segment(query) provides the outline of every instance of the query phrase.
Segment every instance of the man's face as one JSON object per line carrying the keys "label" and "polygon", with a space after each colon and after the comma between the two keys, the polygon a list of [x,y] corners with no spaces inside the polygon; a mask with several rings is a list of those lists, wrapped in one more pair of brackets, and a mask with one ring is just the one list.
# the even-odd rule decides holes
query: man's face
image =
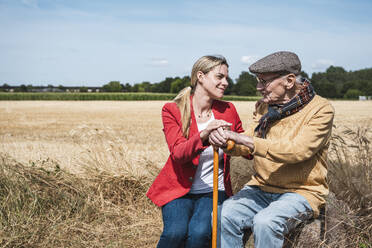
{"label": "man's face", "polygon": [[256,87],[258,91],[262,94],[263,98],[262,101],[268,104],[279,104],[284,103],[286,94],[286,90],[285,83],[286,77],[276,73],[267,73],[263,74],[257,74],[257,78],[258,82]]}

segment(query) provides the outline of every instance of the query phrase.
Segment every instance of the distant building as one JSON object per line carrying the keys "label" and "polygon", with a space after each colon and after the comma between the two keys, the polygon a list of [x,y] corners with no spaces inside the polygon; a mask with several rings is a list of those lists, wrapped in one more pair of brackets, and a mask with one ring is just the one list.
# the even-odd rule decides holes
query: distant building
{"label": "distant building", "polygon": [[372,96],[359,96],[359,101],[372,100]]}

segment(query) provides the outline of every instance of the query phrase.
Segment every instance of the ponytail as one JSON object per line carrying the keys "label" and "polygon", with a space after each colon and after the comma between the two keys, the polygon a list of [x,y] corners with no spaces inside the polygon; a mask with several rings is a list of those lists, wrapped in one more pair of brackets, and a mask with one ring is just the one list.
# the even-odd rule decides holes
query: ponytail
{"label": "ponytail", "polygon": [[176,102],[181,114],[182,128],[182,132],[184,137],[188,138],[189,134],[190,125],[191,117],[190,98],[192,90],[193,89],[189,86],[181,90],[178,95],[174,98],[174,102]]}

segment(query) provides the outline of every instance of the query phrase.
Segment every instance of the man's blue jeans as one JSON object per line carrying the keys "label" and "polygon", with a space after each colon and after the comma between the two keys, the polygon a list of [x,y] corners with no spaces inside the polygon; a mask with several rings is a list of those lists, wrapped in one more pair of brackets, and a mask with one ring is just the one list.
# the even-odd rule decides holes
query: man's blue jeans
{"label": "man's blue jeans", "polygon": [[269,248],[283,247],[284,235],[286,234],[304,220],[312,218],[313,212],[307,200],[302,196],[296,193],[287,193],[281,194],[264,192],[259,187],[251,186],[245,186],[242,190],[232,197],[225,201],[219,209],[219,215],[221,227],[221,247],[243,247],[243,238],[244,232],[250,229],[254,236],[254,243],[256,248],[271,247]]}
{"label": "man's blue jeans", "polygon": [[[169,248],[177,248],[181,247],[190,248],[197,248],[210,247],[211,239],[211,215],[213,207],[213,192],[202,194],[188,194],[172,201],[162,207],[162,212],[164,227],[159,241],[157,247],[162,248],[166,247]],[[227,197],[224,191],[219,191],[219,204],[221,204]]]}

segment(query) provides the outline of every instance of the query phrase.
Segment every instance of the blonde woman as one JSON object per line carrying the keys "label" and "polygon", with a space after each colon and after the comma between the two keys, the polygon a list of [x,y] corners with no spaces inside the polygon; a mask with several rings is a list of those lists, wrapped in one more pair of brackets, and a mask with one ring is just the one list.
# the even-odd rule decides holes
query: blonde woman
{"label": "blonde woman", "polygon": [[[162,112],[163,129],[170,153],[168,160],[146,194],[154,203],[162,208],[164,228],[157,247],[210,247],[213,180],[213,149],[208,140],[212,131],[229,127],[232,131],[240,133],[244,131],[239,117],[233,104],[221,100],[228,85],[228,64],[225,58],[221,56],[204,56],[197,60],[192,69],[191,78],[191,86],[187,87],[180,92],[173,101],[164,105]],[[220,162],[219,175],[219,205],[232,194],[229,170],[229,157],[220,150],[219,155]]]}

